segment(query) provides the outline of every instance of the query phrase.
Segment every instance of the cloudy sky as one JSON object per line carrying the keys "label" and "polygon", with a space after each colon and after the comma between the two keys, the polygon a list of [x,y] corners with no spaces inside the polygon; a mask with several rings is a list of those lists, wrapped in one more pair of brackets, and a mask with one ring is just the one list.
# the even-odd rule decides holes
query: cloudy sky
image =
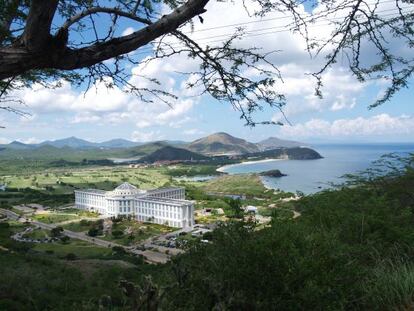
{"label": "cloudy sky", "polygon": [[[244,47],[257,47],[267,51],[279,50],[270,57],[282,74],[284,80],[278,82],[275,88],[286,95],[288,103],[283,111],[292,125],[246,127],[236,111],[228,104],[218,102],[207,96],[198,96],[198,91],[185,88],[188,77],[184,77],[178,72],[191,72],[198,64],[184,55],[152,62],[147,65],[130,66],[126,69],[137,75],[147,75],[159,79],[163,84],[164,89],[179,96],[171,108],[163,102],[145,103],[117,88],[107,90],[102,83],[86,92],[67,83],[54,90],[35,85],[30,89],[21,90],[15,94],[23,99],[31,116],[20,117],[4,113],[0,114],[0,122],[5,128],[0,130],[0,142],[5,143],[14,140],[31,143],[74,136],[93,141],[102,141],[114,138],[124,138],[136,141],[148,141],[165,139],[189,141],[211,133],[223,131],[255,142],[270,136],[313,142],[414,142],[414,108],[411,104],[412,90],[404,89],[388,103],[371,110],[367,108],[384,91],[384,84],[378,81],[362,84],[356,81],[346,68],[346,61],[340,58],[338,63],[323,76],[323,100],[314,96],[315,81],[306,73],[315,72],[323,64],[323,57],[311,59],[302,38],[285,30],[290,18],[274,14],[266,16],[263,20],[251,19],[243,7],[234,3],[210,1],[202,25],[198,19],[194,19],[194,32],[190,35],[200,42],[205,43],[222,38],[234,31],[234,26],[216,27],[250,22],[242,26],[252,33],[237,43]],[[278,121],[283,119],[279,111],[266,109],[256,118]],[[312,26],[311,31],[320,36],[327,35],[332,29],[325,23]],[[122,22],[122,33],[129,33],[136,29],[134,23]],[[141,86],[147,86],[149,82],[136,76],[129,82]],[[397,42],[393,47],[397,50],[406,48]]]}

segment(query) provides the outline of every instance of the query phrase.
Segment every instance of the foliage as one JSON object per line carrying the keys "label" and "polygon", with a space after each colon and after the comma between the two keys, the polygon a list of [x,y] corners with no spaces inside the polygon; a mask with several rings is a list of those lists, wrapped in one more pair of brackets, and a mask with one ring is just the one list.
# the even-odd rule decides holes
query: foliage
{"label": "foliage", "polygon": [[266,189],[263,185],[259,176],[255,174],[245,174],[243,175],[229,175],[221,176],[215,179],[207,181],[201,185],[201,188],[208,193],[225,194],[237,194],[251,196],[261,196],[265,193]]}
{"label": "foliage", "polygon": [[112,230],[112,236],[116,239],[118,239],[122,237],[123,235],[123,231],[119,230]]}
{"label": "foliage", "polygon": [[98,228],[94,227],[92,228],[90,228],[87,233],[88,235],[92,237],[96,237],[100,232]]}
{"label": "foliage", "polygon": [[210,165],[205,165],[199,164],[201,165],[181,165],[177,167],[172,168],[168,168],[165,172],[167,175],[175,177],[188,176],[188,177],[202,175],[215,175],[220,174],[216,171],[217,167],[218,166]]}
{"label": "foliage", "polygon": [[58,226],[59,227],[56,227],[52,229],[51,230],[50,232],[52,237],[60,237],[62,234],[64,230],[62,227]]}

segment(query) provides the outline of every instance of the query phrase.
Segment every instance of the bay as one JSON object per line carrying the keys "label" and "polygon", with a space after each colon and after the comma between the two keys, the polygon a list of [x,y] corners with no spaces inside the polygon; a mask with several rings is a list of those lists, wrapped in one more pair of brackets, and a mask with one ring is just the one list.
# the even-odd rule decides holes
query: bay
{"label": "bay", "polygon": [[395,153],[401,155],[407,155],[414,151],[414,144],[406,143],[404,144],[329,144],[313,145],[312,148],[319,152],[325,158],[314,160],[272,160],[244,163],[222,167],[220,171],[230,174],[257,173],[274,169],[278,169],[283,173],[289,175],[281,178],[267,177],[262,177],[263,184],[269,188],[293,192],[300,191],[306,194],[314,193],[329,187],[329,183],[336,183],[341,182],[341,178],[344,174],[353,173],[363,170],[369,167],[372,162],[379,159],[383,154]]}

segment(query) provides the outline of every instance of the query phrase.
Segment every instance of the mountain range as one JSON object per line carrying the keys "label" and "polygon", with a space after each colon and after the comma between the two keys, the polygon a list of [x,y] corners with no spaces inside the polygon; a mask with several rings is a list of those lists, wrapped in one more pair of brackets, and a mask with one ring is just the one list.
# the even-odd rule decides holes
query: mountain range
{"label": "mountain range", "polygon": [[[0,144],[0,148],[8,148],[18,150],[31,149],[36,148],[42,146],[52,146],[58,148],[63,148],[67,147],[75,149],[94,149],[98,148],[105,149],[109,149],[128,148],[143,145],[148,143],[136,142],[124,139],[119,138],[106,141],[98,143],[96,142],[92,142],[72,136],[67,138],[55,140],[49,140],[36,144],[25,144],[18,141],[14,141],[8,144]],[[186,142],[178,141],[158,141],[164,143],[171,145],[179,145],[186,144]]]}
{"label": "mountain range", "polygon": [[235,137],[223,132],[219,132],[196,140],[192,142],[174,141],[160,141],[147,143],[135,142],[124,139],[114,139],[103,142],[97,143],[74,137],[69,137],[64,139],[54,140],[49,140],[36,144],[25,144],[18,141],[14,141],[8,144],[0,145],[0,149],[23,150],[32,150],[49,146],[57,148],[70,148],[78,150],[97,149],[127,149],[145,145],[158,146],[162,147],[167,145],[184,148],[196,153],[207,155],[221,155],[242,154],[256,152],[278,148],[288,148],[304,146],[306,144],[294,141],[284,140],[274,137],[269,137],[268,139],[255,143],[249,142],[243,139]]}
{"label": "mountain range", "polygon": [[321,157],[317,152],[309,148],[302,148],[303,143],[283,140],[272,137],[258,143],[254,143],[235,137],[223,132],[219,132],[196,140],[190,143],[181,141],[159,141],[147,143],[134,142],[123,139],[115,139],[99,143],[92,142],[74,137],[51,141],[45,141],[38,144],[25,144],[14,140],[9,144],[0,145],[0,160],[13,161],[17,160],[36,163],[42,162],[57,166],[93,164],[124,163],[152,163],[160,161],[206,161],[215,158],[227,159],[236,157],[240,159],[248,157],[256,157],[300,159],[312,159]]}

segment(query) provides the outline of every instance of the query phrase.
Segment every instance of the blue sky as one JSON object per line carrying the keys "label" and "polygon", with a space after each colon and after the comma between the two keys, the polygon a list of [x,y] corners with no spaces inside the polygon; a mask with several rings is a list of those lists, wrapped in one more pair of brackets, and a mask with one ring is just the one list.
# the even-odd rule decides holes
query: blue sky
{"label": "blue sky", "polygon": [[[126,70],[158,78],[165,89],[177,95],[178,99],[171,108],[163,103],[146,104],[116,88],[109,91],[101,84],[85,93],[83,89],[77,89],[65,83],[61,89],[49,90],[36,85],[32,88],[19,91],[15,94],[23,99],[31,116],[24,118],[4,113],[0,115],[0,123],[7,128],[0,130],[0,142],[6,143],[15,140],[31,143],[74,136],[94,141],[102,141],[114,138],[123,138],[139,141],[147,141],[165,139],[189,141],[216,132],[223,131],[254,142],[272,136],[309,142],[414,142],[414,108],[412,104],[412,89],[404,89],[388,103],[371,111],[367,108],[384,89],[384,84],[378,81],[365,84],[358,83],[346,68],[346,63],[340,60],[324,77],[324,99],[320,100],[313,96],[315,81],[306,74],[314,71],[323,64],[323,53],[319,58],[311,59],[305,50],[305,45],[302,38],[287,31],[271,33],[259,30],[264,28],[282,29],[290,20],[279,15],[269,15],[265,20],[246,25],[246,30],[261,35],[247,36],[238,43],[244,47],[260,47],[265,51],[282,50],[272,56],[272,62],[281,70],[284,82],[277,83],[276,90],[286,94],[288,103],[284,110],[292,125],[245,127],[237,112],[228,103],[220,103],[208,96],[197,96],[197,90],[188,90],[185,86],[186,80],[191,78],[180,75],[176,71],[189,71],[197,66],[197,62],[188,59],[185,55],[153,62],[146,66],[129,65]],[[203,25],[196,19],[194,25],[195,32],[191,36],[204,44],[206,38],[219,36],[234,31],[234,26],[199,32],[203,29],[233,24],[251,20],[241,6],[234,3],[212,1],[208,6]],[[257,120],[281,120],[280,114],[276,110],[266,109],[256,116]],[[138,29],[138,25],[122,20],[117,33],[128,33]],[[332,29],[327,25],[316,25],[312,30],[317,36],[326,36]],[[148,82],[138,77],[133,77],[130,82],[142,86],[148,86]],[[404,49],[403,43],[393,42],[393,49]],[[104,31],[105,19],[100,19],[99,28]],[[147,56],[139,50],[136,55]]]}

